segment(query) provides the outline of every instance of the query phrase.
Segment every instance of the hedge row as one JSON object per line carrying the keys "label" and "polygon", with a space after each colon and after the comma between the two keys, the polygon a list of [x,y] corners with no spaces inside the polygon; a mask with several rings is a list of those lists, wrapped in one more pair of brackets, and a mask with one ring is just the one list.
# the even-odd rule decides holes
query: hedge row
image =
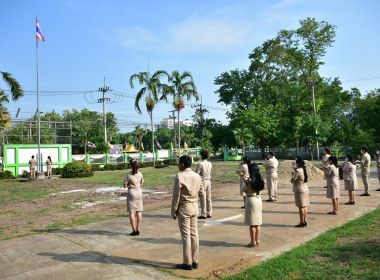
{"label": "hedge row", "polygon": [[[105,165],[99,164],[93,164],[91,165],[92,169],[92,171],[102,171],[119,170],[123,170],[131,168],[129,163],[118,163],[116,164],[103,164]],[[173,159],[174,160],[168,159],[166,160],[160,161],[156,161],[156,167],[158,167],[162,165],[167,165],[165,166],[172,165],[177,165],[177,160]],[[139,164],[140,168],[153,167],[153,162],[151,161],[149,162],[139,162]]]}
{"label": "hedge row", "polygon": [[0,179],[13,179],[16,177],[14,177],[12,172],[8,170],[4,171],[0,171]]}
{"label": "hedge row", "polygon": [[87,164],[86,163],[77,161],[78,162],[72,162],[68,163],[63,167],[62,176],[64,178],[71,178],[84,177],[88,177],[93,176],[93,171],[91,165]]}

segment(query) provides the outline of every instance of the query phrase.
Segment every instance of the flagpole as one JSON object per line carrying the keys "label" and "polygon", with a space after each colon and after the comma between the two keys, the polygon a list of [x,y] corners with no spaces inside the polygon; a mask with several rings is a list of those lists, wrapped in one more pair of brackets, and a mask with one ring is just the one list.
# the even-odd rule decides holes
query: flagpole
{"label": "flagpole", "polygon": [[[37,171],[42,171],[41,169],[42,161],[41,163],[40,144],[40,120],[39,101],[39,88],[38,69],[38,40],[36,36],[36,60],[37,78],[37,110],[38,128],[38,145],[37,164]],[[36,24],[37,26],[38,19],[36,16]]]}

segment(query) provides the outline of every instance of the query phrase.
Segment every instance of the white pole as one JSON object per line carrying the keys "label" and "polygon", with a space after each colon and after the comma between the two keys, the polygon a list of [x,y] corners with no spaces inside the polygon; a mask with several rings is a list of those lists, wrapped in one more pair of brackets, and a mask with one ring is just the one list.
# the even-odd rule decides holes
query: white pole
{"label": "white pole", "polygon": [[[36,37],[36,60],[37,78],[37,109],[38,127],[38,145],[37,164],[37,171],[41,171],[42,160],[40,157],[40,120],[39,101],[39,88],[38,69],[38,40]],[[37,21],[38,19],[36,16],[36,24],[37,26]]]}

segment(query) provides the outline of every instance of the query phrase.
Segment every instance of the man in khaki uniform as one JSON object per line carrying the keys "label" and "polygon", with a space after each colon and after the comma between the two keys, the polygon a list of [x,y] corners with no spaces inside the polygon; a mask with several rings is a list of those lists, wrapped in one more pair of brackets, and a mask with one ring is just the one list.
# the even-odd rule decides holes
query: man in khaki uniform
{"label": "man in khaki uniform", "polygon": [[[375,156],[374,157],[376,161],[377,172],[379,183],[380,185],[380,146],[377,151]],[[380,188],[379,188],[377,189],[376,190],[376,191],[380,191]]]}
{"label": "man in khaki uniform", "polygon": [[33,154],[30,160],[29,159],[30,171],[30,179],[35,179],[36,163],[38,162],[34,159],[34,155]]}
{"label": "man in khaki uniform", "polygon": [[191,170],[192,159],[186,155],[179,158],[179,169],[181,172],[176,175],[174,184],[171,211],[171,215],[175,220],[178,216],[178,222],[183,245],[183,264],[178,264],[176,268],[190,270],[198,268],[198,262],[199,244],[197,224],[198,208],[198,197],[203,195],[202,190],[202,180],[200,176]]}
{"label": "man in khaki uniform", "polygon": [[361,174],[364,187],[365,191],[366,192],[360,195],[361,196],[370,196],[371,192],[369,184],[370,168],[371,157],[370,156],[368,153],[368,147],[366,146],[362,146],[361,150],[362,154],[362,157],[359,156],[359,161],[355,162],[361,165]]}
{"label": "man in khaki uniform", "polygon": [[202,215],[197,218],[202,219],[211,218],[212,216],[212,212],[211,189],[211,172],[212,166],[211,162],[207,161],[208,156],[208,152],[203,150],[201,152],[201,158],[202,162],[201,162],[197,165],[196,172],[197,173],[201,176],[202,180],[202,190],[203,196],[201,197],[200,198],[201,214]]}
{"label": "man in khaki uniform", "polygon": [[270,151],[269,154],[268,158],[263,162],[263,166],[265,167],[266,171],[266,176],[268,189],[268,193],[269,199],[265,201],[267,202],[275,202],[277,199],[277,184],[278,176],[277,171],[278,165],[278,161],[275,157],[274,153]]}

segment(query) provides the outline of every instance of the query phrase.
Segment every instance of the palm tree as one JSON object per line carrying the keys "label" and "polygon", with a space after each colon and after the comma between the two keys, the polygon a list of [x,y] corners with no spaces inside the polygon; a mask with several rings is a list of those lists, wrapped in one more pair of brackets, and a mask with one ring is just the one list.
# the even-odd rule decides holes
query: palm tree
{"label": "palm tree", "polygon": [[245,146],[244,144],[252,140],[253,138],[253,137],[250,130],[247,128],[238,128],[233,131],[236,140],[242,147],[243,156],[245,153]]}
{"label": "palm tree", "polygon": [[180,157],[180,145],[181,141],[180,132],[180,111],[184,106],[184,100],[185,96],[188,102],[194,96],[197,102],[199,99],[198,93],[192,76],[190,72],[184,71],[181,75],[178,70],[174,70],[171,75],[169,81],[171,85],[164,88],[164,93],[161,99],[167,100],[167,95],[173,95],[173,104],[178,113],[178,153]]}
{"label": "palm tree", "polygon": [[141,128],[139,124],[131,134],[138,140],[139,144],[139,152],[141,149],[141,144],[143,137],[148,133],[144,130],[146,129]]}
{"label": "palm tree", "polygon": [[[9,86],[12,100],[15,101],[17,100],[24,95],[24,93],[22,89],[20,84],[18,83],[16,79],[14,79],[10,73],[6,72],[0,71],[1,74],[5,83]],[[0,88],[0,96],[4,97],[1,101],[5,102],[9,102],[9,100],[6,95],[3,89]]]}
{"label": "palm tree", "polygon": [[148,72],[141,72],[137,74],[133,74],[130,78],[129,82],[132,89],[134,89],[133,80],[137,79],[140,85],[146,85],[140,89],[136,96],[135,103],[135,108],[138,113],[142,114],[139,104],[141,99],[145,94],[146,106],[147,110],[151,120],[152,140],[153,163],[155,167],[155,156],[154,158],[155,151],[154,138],[153,115],[153,111],[155,104],[159,101],[158,95],[163,92],[163,91],[166,86],[165,84],[162,84],[160,80],[165,76],[169,79],[169,75],[166,71],[158,70],[152,75]]}

